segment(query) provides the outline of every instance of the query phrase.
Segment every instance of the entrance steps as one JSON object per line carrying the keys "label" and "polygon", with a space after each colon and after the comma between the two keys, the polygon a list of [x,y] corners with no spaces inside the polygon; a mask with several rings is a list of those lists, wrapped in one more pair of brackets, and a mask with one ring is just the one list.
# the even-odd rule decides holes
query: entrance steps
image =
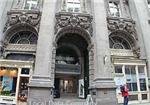
{"label": "entrance steps", "polygon": [[55,99],[54,101],[54,105],[87,105],[86,102],[86,100],[84,99]]}

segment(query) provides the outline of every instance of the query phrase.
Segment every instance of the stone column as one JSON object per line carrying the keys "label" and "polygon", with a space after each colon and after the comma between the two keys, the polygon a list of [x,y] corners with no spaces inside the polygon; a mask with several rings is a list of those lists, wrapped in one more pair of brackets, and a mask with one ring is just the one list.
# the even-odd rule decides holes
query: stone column
{"label": "stone column", "polygon": [[7,10],[8,12],[11,8],[13,1],[14,0],[0,0],[0,57],[1,59],[2,52],[1,52],[3,44],[2,46],[3,36],[4,33],[3,32],[5,25],[7,21]]}
{"label": "stone column", "polygon": [[52,60],[53,42],[52,44],[53,40],[52,41],[54,34],[55,15],[56,1],[58,0],[44,0],[43,7],[42,16],[41,21],[39,34],[38,41],[36,56],[35,66],[33,74],[29,84],[29,90],[28,105],[34,105],[34,103],[42,105],[51,105],[53,104],[48,102],[52,99],[52,89],[54,84],[53,83],[53,78],[51,77],[52,71]]}
{"label": "stone column", "polygon": [[149,62],[147,62],[147,67],[148,71],[147,69],[149,79],[150,81],[150,43],[149,45],[150,39],[150,22],[147,22],[150,20],[150,16],[149,13],[150,15],[149,11],[150,12],[148,8],[147,1],[145,0],[129,0],[130,9],[132,17],[136,22],[136,25],[137,33],[139,41],[141,53],[140,52],[141,59],[145,59]]}
{"label": "stone column", "polygon": [[94,80],[94,84],[93,87],[95,87],[96,91],[96,100],[98,105],[117,105],[116,91],[114,90],[116,89],[112,75],[113,70],[111,67],[110,55],[109,42],[108,32],[107,25],[106,14],[105,1],[107,0],[92,0],[92,1],[94,4],[94,40],[96,41],[94,46],[95,46],[95,66]]}

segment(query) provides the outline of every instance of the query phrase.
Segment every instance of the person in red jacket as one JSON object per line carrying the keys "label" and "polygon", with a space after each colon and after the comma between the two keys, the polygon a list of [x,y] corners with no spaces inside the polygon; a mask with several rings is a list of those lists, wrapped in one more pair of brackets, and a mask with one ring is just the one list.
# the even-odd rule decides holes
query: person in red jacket
{"label": "person in red jacket", "polygon": [[126,84],[125,85],[120,87],[121,89],[122,96],[124,97],[124,105],[128,105],[128,96],[129,98],[128,88]]}

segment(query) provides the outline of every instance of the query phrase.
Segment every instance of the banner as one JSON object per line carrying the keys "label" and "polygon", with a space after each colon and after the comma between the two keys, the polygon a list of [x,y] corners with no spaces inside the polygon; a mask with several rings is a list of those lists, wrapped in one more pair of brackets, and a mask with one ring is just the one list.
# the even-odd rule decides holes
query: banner
{"label": "banner", "polygon": [[79,98],[85,98],[85,94],[84,85],[84,79],[80,79],[79,82]]}

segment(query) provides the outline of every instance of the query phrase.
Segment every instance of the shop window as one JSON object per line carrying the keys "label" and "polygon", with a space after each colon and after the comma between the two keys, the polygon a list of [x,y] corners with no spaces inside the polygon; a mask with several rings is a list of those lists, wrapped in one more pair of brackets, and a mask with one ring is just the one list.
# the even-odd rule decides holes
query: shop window
{"label": "shop window", "polygon": [[75,12],[76,13],[81,12],[81,4],[80,0],[66,0],[66,8],[67,12]]}
{"label": "shop window", "polygon": [[0,67],[0,95],[7,96],[15,96],[16,95],[15,92],[16,94],[16,90],[17,78],[18,72],[17,68]]}
{"label": "shop window", "polygon": [[109,39],[110,48],[115,49],[131,49],[129,42],[125,39],[121,37],[117,36],[110,36]]}
{"label": "shop window", "polygon": [[116,67],[115,65],[115,73],[122,73],[122,64],[121,66],[117,65]]}
{"label": "shop window", "polygon": [[119,6],[117,2],[109,1],[109,12],[110,16],[116,17],[120,17],[120,11]]}
{"label": "shop window", "polygon": [[129,91],[137,91],[138,90],[137,85],[137,78],[136,73],[135,66],[125,66],[125,71],[127,82],[127,86],[128,84]]}
{"label": "shop window", "polygon": [[146,91],[147,90],[146,81],[146,77],[145,73],[144,66],[138,66],[139,79],[140,85],[140,90],[142,91]]}
{"label": "shop window", "polygon": [[133,101],[138,100],[138,95],[129,95],[129,101]]}
{"label": "shop window", "polygon": [[19,101],[26,102],[27,100],[28,92],[28,88],[27,84],[29,83],[29,78],[27,77],[20,77],[20,82],[19,89],[19,93],[18,97]]}
{"label": "shop window", "polygon": [[142,100],[147,100],[148,98],[147,94],[142,94]]}
{"label": "shop window", "polygon": [[26,0],[25,2],[24,9],[30,10],[35,9],[37,8],[38,0]]}
{"label": "shop window", "polygon": [[9,43],[14,44],[37,44],[37,35],[36,37],[35,33],[28,31],[21,31],[13,35],[9,42]]}

